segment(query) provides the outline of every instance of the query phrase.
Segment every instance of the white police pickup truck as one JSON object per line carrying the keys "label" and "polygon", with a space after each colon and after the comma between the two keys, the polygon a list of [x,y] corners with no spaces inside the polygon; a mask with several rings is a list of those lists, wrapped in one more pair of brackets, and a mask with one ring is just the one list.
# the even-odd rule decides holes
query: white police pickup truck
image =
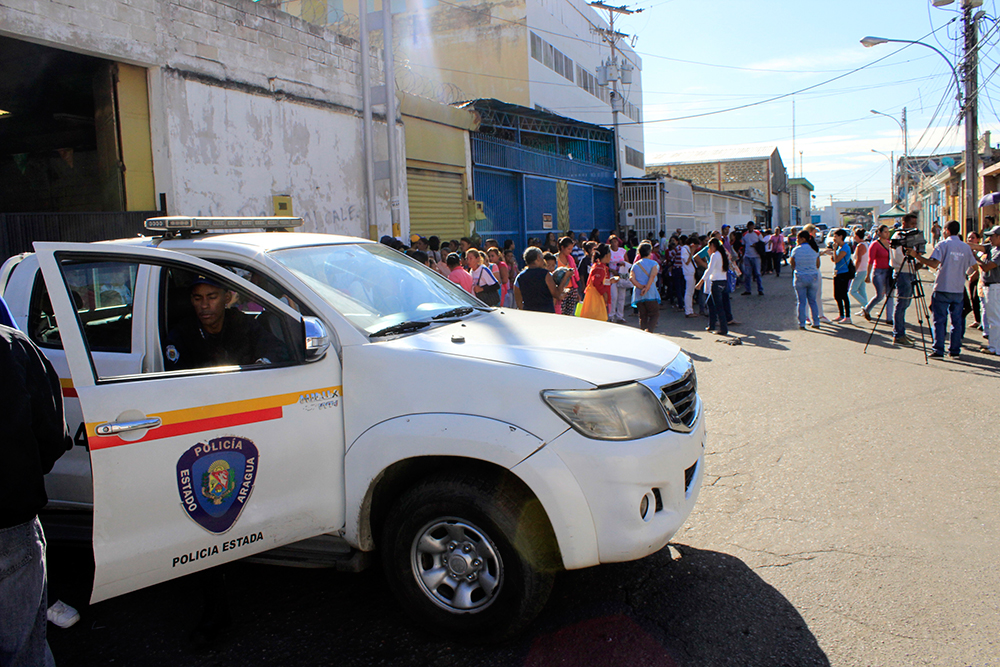
{"label": "white police pickup truck", "polygon": [[[703,477],[705,426],[692,361],[666,338],[607,323],[489,307],[432,271],[390,248],[361,239],[315,234],[231,230],[292,225],[287,219],[159,218],[146,222],[159,236],[98,243],[35,243],[35,252],[10,258],[0,271],[0,288],[20,327],[42,348],[61,376],[68,421],[77,443],[47,477],[51,511],[92,511],[96,572],[92,600],[97,601],[247,556],[317,560],[379,552],[388,582],[412,617],[435,632],[474,641],[496,640],[520,630],[544,606],[556,571],[638,559],[662,549],[692,511]],[[166,341],[194,315],[192,283],[206,280],[230,291],[228,304],[276,340],[283,355],[240,365],[171,369],[186,352]]]}

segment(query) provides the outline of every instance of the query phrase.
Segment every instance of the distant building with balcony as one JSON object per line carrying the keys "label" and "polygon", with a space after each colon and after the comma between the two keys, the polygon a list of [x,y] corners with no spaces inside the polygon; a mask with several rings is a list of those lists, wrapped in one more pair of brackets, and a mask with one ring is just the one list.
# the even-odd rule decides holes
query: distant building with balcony
{"label": "distant building with balcony", "polygon": [[763,193],[767,209],[756,211],[754,221],[765,226],[789,224],[790,213],[789,184],[787,173],[777,148],[770,149],[751,148],[715,148],[654,155],[655,162],[646,166],[646,174],[661,174],[686,180],[697,186],[725,192],[734,192],[749,196],[754,189]]}

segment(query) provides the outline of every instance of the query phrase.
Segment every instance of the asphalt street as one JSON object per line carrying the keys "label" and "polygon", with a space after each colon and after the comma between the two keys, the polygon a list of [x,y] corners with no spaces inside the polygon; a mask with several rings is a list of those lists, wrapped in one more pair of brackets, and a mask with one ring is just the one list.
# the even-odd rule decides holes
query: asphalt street
{"label": "asphalt street", "polygon": [[[978,331],[968,331],[962,359],[925,362],[922,350],[891,347],[884,324],[863,353],[870,327],[826,325],[819,331],[797,329],[790,271],[765,278],[766,296],[733,296],[737,346],[703,330],[707,322],[665,309],[657,331],[674,339],[695,359],[709,430],[706,479],[696,510],[668,548],[644,560],[560,574],[548,605],[526,635],[503,645],[485,647],[438,639],[414,629],[399,612],[378,568],[356,574],[236,563],[226,568],[225,577],[187,577],[91,606],[86,605],[92,568],[88,549],[55,544],[49,548],[52,593],[79,608],[83,619],[67,631],[50,626],[50,643],[59,665],[421,665],[531,667],[825,665],[1000,665],[1000,520],[997,515],[1000,486],[998,360],[972,351],[983,340]],[[205,641],[196,641],[204,603],[232,609],[232,628]],[[823,287],[827,316],[836,314],[829,274]],[[917,322],[912,306],[907,321]]]}

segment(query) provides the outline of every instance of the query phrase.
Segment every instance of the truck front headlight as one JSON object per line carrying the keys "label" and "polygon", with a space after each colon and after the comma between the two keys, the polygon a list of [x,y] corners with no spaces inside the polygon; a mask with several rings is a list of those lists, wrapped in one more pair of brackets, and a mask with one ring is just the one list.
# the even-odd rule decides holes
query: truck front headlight
{"label": "truck front headlight", "polygon": [[589,390],[550,390],[541,392],[545,403],[577,431],[587,437],[604,440],[630,440],[650,436],[667,430],[668,426],[662,405],[648,388],[638,383],[632,383],[621,386]]}

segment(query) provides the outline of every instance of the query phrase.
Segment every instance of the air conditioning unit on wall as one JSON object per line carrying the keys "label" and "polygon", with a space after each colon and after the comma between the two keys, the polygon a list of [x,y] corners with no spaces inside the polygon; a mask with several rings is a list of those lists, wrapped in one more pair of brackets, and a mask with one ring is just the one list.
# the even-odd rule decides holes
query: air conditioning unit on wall
{"label": "air conditioning unit on wall", "polygon": [[633,209],[624,209],[620,211],[620,225],[624,228],[632,228],[635,223],[635,214]]}

